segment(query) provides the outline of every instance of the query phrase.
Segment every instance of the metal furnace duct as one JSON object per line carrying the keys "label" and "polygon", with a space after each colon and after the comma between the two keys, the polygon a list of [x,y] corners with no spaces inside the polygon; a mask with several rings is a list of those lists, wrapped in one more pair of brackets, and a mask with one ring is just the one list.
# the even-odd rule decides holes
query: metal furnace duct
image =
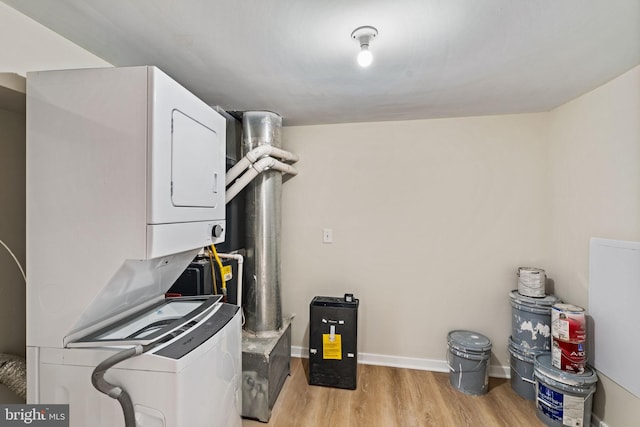
{"label": "metal furnace duct", "polygon": [[[258,334],[277,331],[283,327],[280,284],[281,280],[280,242],[281,222],[281,201],[282,175],[279,171],[269,170],[259,175],[246,189],[246,223],[247,255],[245,263],[246,281],[245,314],[246,318],[245,329]],[[282,118],[275,113],[264,111],[243,112],[243,132],[242,155],[261,145],[271,145],[281,149],[281,136]]]}

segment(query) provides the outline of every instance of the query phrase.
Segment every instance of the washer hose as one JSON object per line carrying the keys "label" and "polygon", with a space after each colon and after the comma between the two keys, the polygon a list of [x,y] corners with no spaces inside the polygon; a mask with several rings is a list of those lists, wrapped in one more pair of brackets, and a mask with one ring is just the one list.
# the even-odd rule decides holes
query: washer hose
{"label": "washer hose", "polygon": [[125,427],[136,427],[135,412],[132,400],[128,393],[120,387],[110,383],[104,379],[105,372],[115,365],[125,360],[136,356],[143,353],[143,345],[137,345],[134,347],[126,349],[115,354],[106,359],[97,366],[92,373],[91,380],[94,387],[99,391],[118,401],[122,407],[125,423]]}

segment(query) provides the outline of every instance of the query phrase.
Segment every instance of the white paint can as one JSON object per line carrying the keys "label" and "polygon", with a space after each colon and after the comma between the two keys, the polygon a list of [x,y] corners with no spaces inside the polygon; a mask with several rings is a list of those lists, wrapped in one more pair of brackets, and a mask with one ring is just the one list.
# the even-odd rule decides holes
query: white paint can
{"label": "white paint can", "polygon": [[586,340],[586,312],[584,308],[571,304],[561,303],[557,303],[552,306],[551,316],[552,326],[552,335],[556,338],[565,341],[584,343]]}
{"label": "white paint can", "polygon": [[545,297],[546,293],[546,275],[544,269],[529,267],[519,267],[517,272],[518,280],[518,292],[522,295],[532,297]]}

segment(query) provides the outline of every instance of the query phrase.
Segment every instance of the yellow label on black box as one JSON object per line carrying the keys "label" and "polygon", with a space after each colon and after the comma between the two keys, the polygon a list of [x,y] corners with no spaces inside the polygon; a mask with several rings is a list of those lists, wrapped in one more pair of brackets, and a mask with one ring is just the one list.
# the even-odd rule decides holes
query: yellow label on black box
{"label": "yellow label on black box", "polygon": [[323,334],[323,359],[342,360],[341,334]]}

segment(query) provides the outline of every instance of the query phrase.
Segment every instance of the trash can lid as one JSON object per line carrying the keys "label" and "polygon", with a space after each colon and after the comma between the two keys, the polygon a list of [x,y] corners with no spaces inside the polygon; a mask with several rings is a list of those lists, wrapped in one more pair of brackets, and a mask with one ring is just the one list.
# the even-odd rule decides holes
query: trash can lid
{"label": "trash can lid", "polygon": [[460,351],[467,352],[482,352],[480,353],[490,352],[492,345],[491,340],[487,337],[476,332],[463,330],[455,330],[448,333],[448,345]]}

